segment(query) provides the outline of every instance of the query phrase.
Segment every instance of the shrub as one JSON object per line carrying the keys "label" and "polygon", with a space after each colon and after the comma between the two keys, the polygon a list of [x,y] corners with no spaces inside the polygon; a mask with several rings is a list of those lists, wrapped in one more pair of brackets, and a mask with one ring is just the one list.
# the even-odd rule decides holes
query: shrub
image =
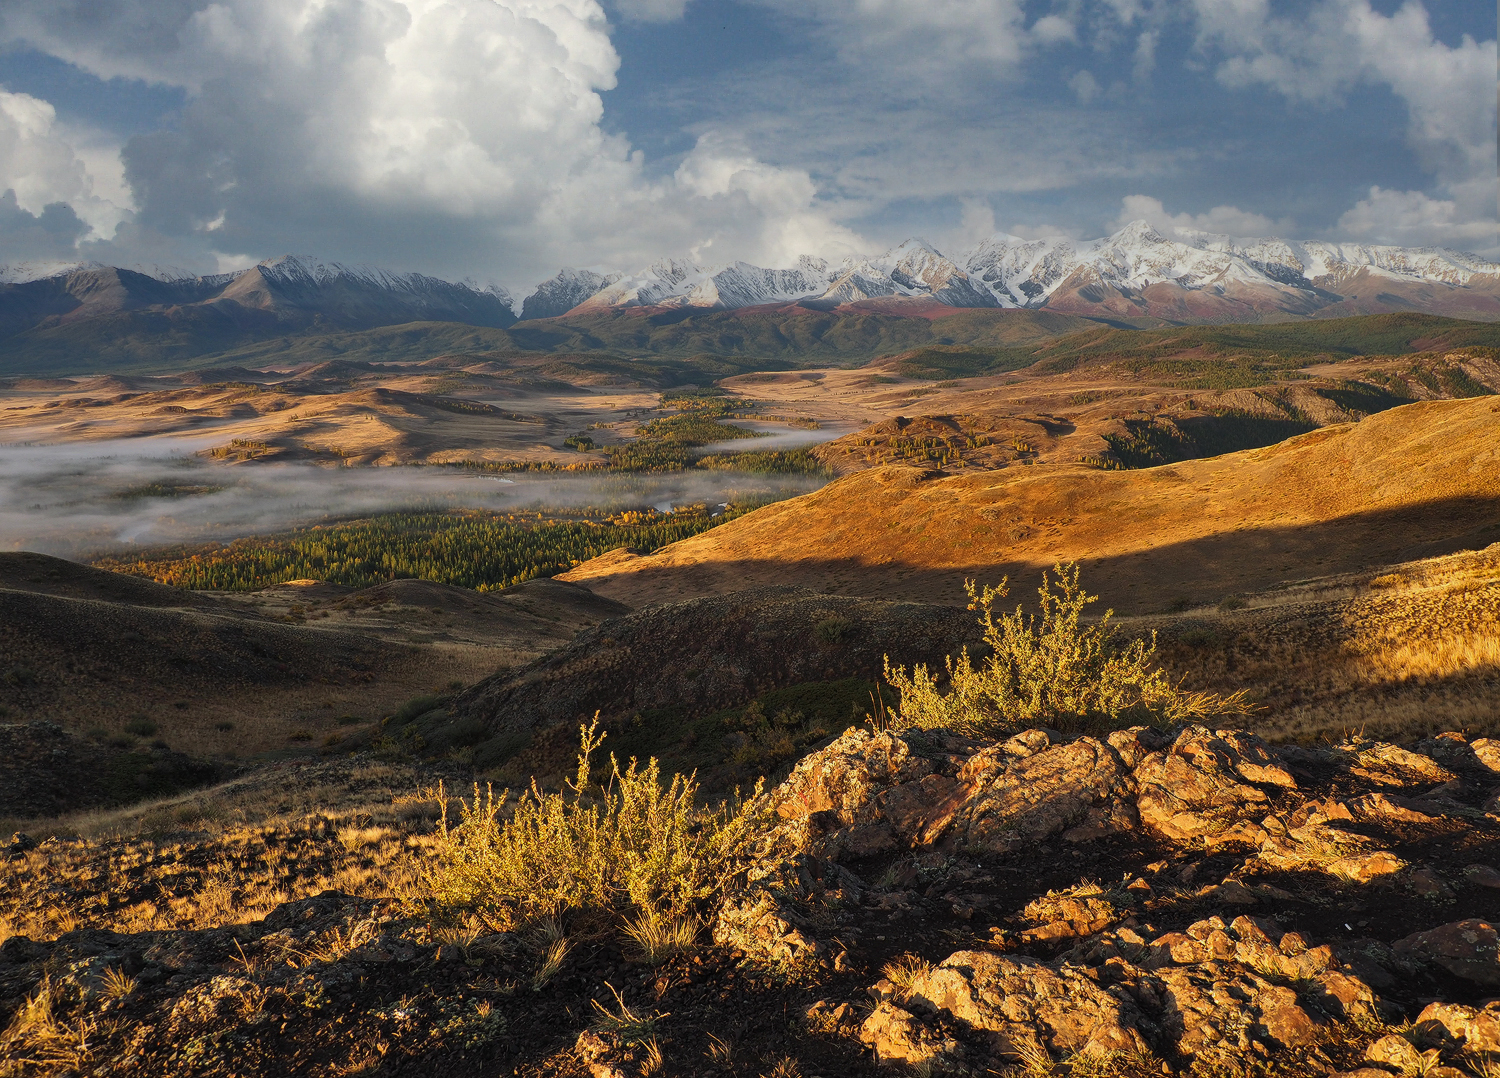
{"label": "shrub", "polygon": [[818,622],[814,628],[814,634],[819,643],[830,646],[839,644],[851,633],[852,623],[846,618],[835,616],[830,616]]}
{"label": "shrub", "polygon": [[141,737],[148,737],[154,735],[157,731],[157,725],[150,719],[144,716],[135,716],[126,723],[124,728],[126,732]]}
{"label": "shrub", "polygon": [[940,692],[938,679],[922,664],[910,672],[885,662],[885,677],[900,694],[899,719],[906,726],[941,727],[981,736],[995,736],[1034,725],[1113,728],[1138,722],[1177,722],[1246,710],[1242,692],[1228,697],[1183,690],[1154,665],[1157,638],[1117,641],[1111,610],[1094,626],[1080,623],[1084,607],[1098,599],[1082,590],[1076,563],[1055,565],[1056,581],[1043,574],[1039,616],[1025,617],[1019,606],[1013,614],[994,617],[994,603],[1008,593],[1003,579],[998,588],[965,583],[971,610],[979,610],[989,655],[976,669],[965,648],[957,661],[947,660],[948,693]]}
{"label": "shrub", "polygon": [[655,758],[640,768],[634,757],[623,771],[613,755],[605,784],[591,786],[591,757],[605,738],[595,723],[582,728],[576,778],[564,792],[544,793],[534,781],[505,819],[506,796],[475,788],[473,801],[459,800],[459,822],[450,821],[447,799],[439,786],[440,814],[434,859],[420,869],[417,895],[438,917],[477,914],[499,930],[579,912],[609,924],[628,917],[687,922],[700,902],[722,887],[733,860],[754,828],[756,815],[743,803],[698,809],[696,777],[675,775],[664,790]]}

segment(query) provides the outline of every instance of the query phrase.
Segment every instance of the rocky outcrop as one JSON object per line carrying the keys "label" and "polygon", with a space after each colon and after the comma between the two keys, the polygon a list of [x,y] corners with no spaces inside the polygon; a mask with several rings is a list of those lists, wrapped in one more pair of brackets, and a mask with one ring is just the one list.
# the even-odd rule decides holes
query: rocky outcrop
{"label": "rocky outcrop", "polygon": [[[1340,1029],[1374,1029],[1401,1016],[1412,985],[1500,984],[1496,928],[1475,916],[1445,924],[1437,914],[1458,896],[1482,906],[1500,875],[1484,863],[1445,860],[1447,842],[1466,835],[1453,849],[1500,849],[1500,827],[1477,806],[1495,785],[1490,743],[1450,735],[1424,743],[1429,752],[1364,741],[1313,749],[1274,746],[1249,733],[1195,726],[1171,732],[1145,728],[1068,738],[1050,730],[1030,730],[993,744],[936,731],[852,730],[801,762],[765,802],[776,823],[760,852],[775,864],[724,908],[714,938],[764,960],[824,962],[864,927],[942,915],[996,921],[987,945],[908,959],[868,989],[873,1004],[857,1035],[881,1060],[975,1072],[1042,1059],[1148,1055],[1206,1067],[1287,1052],[1316,1052]],[[1458,1002],[1423,1012],[1424,1046],[1407,1045],[1425,1073],[1466,1047],[1494,1043],[1500,1013]],[[1326,893],[1342,891],[1337,940],[1287,928],[1263,911],[1301,903],[1311,880]],[[1020,881],[1071,862],[1096,863],[1106,849],[1140,868],[1112,886],[1087,879],[1040,894]],[[1369,907],[1408,929],[1399,939],[1360,937],[1353,923]],[[1415,1067],[1394,1041],[1362,1061],[1371,1066]]]}

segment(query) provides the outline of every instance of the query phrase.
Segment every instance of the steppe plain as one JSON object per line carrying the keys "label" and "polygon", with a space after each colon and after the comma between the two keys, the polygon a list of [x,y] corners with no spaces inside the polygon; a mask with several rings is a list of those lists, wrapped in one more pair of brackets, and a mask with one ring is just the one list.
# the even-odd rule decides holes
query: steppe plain
{"label": "steppe plain", "polygon": [[[727,419],[806,447],[832,481],[647,554],[616,550],[558,575],[487,593],[407,578],[360,588],[304,579],[251,591],[189,591],[40,554],[0,553],[4,803],[15,838],[0,869],[0,1074],[804,1074],[916,1073],[1489,1075],[1500,1062],[1494,910],[1500,878],[1500,397],[1496,353],[1478,346],[1267,360],[1206,355],[1197,340],[1144,363],[1102,353],[1000,371],[961,349],[903,352],[856,367],[724,371],[568,354],[481,353],[416,362],[10,380],[0,400],[0,440],[57,444],[187,439],[221,469],[489,466],[527,474],[602,470],[649,425],[716,384]],[[579,722],[598,712],[611,749],[698,773],[710,798],[771,778],[762,844],[707,905],[692,945],[658,953],[580,918],[524,927],[426,918],[413,902],[424,861],[442,852],[435,784],[556,785],[569,773]],[[1250,694],[1235,730],[1028,731],[997,744],[884,726],[881,663],[934,663],[979,639],[962,581],[1011,579],[1011,604],[1031,596],[1045,568],[1069,560],[1127,635],[1156,632],[1164,668],[1194,689]]]}

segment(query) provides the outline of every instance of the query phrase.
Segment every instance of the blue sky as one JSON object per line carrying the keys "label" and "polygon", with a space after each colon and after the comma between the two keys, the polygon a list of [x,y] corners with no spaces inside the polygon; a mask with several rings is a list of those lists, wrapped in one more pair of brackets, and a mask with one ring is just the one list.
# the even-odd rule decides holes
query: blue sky
{"label": "blue sky", "polygon": [[1354,242],[1446,245],[1496,256],[1496,7],[1469,0],[612,0],[293,0],[3,0],[0,20],[0,262],[79,258],[214,271],[290,251],[502,283],[520,291],[565,264],[630,270],[662,256],[788,265],[799,254],[874,253],[916,234],[953,253],[995,231],[1095,237],[1142,216],[1160,228]]}

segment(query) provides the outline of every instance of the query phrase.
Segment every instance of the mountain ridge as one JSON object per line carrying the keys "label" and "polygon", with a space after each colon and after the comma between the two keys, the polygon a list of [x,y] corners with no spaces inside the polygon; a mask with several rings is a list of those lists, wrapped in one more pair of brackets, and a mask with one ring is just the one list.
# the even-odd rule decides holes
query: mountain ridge
{"label": "mountain ridge", "polygon": [[1320,320],[1372,314],[1420,313],[1487,322],[1500,321],[1500,264],[1449,250],[1230,238],[1192,232],[1170,241],[1145,222],[1136,222],[1099,241],[1029,240],[1002,234],[989,238],[954,260],[927,242],[913,238],[878,256],[831,262],[805,255],[783,270],[737,262],[717,268],[666,258],[634,273],[565,268],[523,299],[518,321],[513,296],[503,288],[297,256],[269,259],[243,270],[196,277],[168,268],[39,263],[0,266],[0,371],[19,374],[178,367],[198,361],[223,362],[339,357],[347,348],[334,337],[375,333],[391,339],[373,349],[354,341],[355,356],[421,359],[467,348],[735,355],[863,360],[913,347],[1022,344],[1005,322],[1051,319],[1050,337],[1103,323],[1120,328]]}
{"label": "mountain ridge", "polygon": [[[1440,248],[1413,248],[1268,238],[1245,240],[1189,230],[1170,240],[1145,221],[1134,221],[1107,237],[1084,242],[1061,238],[1028,240],[1001,232],[953,258],[921,239],[910,239],[878,256],[847,258],[837,265],[804,254],[793,268],[777,270],[736,262],[718,268],[666,258],[634,273],[587,274],[605,283],[566,312],[547,305],[548,317],[625,307],[732,309],[773,304],[794,304],[821,309],[872,301],[928,301],[955,308],[1043,309],[1094,317],[1155,318],[1179,322],[1273,321],[1317,316],[1326,309],[1337,308],[1337,314],[1376,313],[1407,309],[1500,319],[1500,263]],[[558,295],[578,280],[579,271],[566,270],[539,286],[532,298]]]}

